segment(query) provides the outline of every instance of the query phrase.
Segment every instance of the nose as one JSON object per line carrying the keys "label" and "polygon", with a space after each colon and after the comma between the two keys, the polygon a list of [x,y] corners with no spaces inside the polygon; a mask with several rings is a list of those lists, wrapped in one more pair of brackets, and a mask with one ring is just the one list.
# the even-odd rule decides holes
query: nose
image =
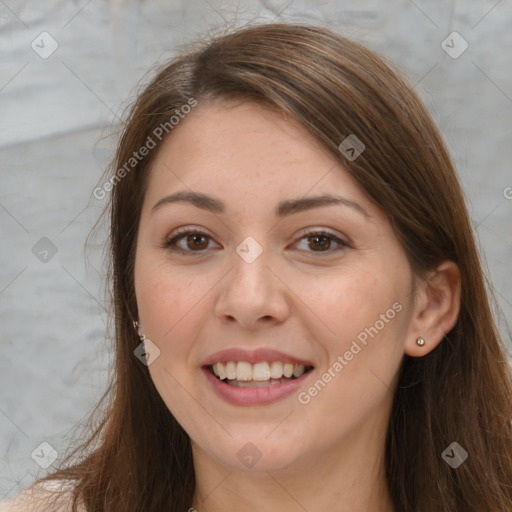
{"label": "nose", "polygon": [[287,287],[279,277],[276,271],[269,266],[268,251],[263,251],[255,260],[250,263],[242,258],[238,253],[234,252],[232,269],[222,281],[221,289],[215,307],[215,315],[224,322],[237,323],[246,329],[253,330],[278,324],[283,322],[289,314],[289,305],[287,299]]}

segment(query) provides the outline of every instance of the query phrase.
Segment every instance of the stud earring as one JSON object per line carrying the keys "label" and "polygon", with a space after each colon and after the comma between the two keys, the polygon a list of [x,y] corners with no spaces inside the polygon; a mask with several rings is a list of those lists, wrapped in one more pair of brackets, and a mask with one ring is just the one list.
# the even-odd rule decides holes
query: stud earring
{"label": "stud earring", "polygon": [[143,342],[144,342],[146,338],[145,335],[140,333],[140,329],[139,328],[140,326],[138,321],[133,321],[133,325],[136,330],[138,331],[139,337],[142,343]]}
{"label": "stud earring", "polygon": [[425,345],[425,341],[422,337],[418,337],[416,341],[416,342],[419,346],[423,346]]}

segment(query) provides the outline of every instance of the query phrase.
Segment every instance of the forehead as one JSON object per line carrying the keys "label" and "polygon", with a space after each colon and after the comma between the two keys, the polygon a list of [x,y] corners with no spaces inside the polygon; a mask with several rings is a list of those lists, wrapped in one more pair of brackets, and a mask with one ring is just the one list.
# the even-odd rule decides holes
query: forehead
{"label": "forehead", "polygon": [[199,191],[222,197],[229,203],[238,203],[242,206],[256,202],[263,204],[269,201],[276,202],[287,197],[299,197],[329,193],[347,194],[355,199],[367,201],[364,192],[338,161],[302,125],[282,113],[260,104],[252,102],[215,101],[198,107],[177,125],[160,147],[152,166],[147,195],[150,200],[157,200],[159,196],[179,190]]}

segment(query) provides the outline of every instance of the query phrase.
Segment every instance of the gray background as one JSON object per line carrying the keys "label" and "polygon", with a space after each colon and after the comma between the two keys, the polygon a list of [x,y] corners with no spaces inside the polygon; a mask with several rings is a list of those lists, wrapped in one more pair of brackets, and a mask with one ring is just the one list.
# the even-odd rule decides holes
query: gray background
{"label": "gray background", "polygon": [[[82,420],[103,391],[109,371],[108,316],[105,308],[102,260],[103,231],[101,225],[84,250],[86,238],[105,204],[91,196],[113,148],[112,132],[127,105],[134,99],[140,79],[157,63],[175,54],[183,43],[214,28],[240,25],[247,21],[282,20],[317,22],[337,29],[395,61],[418,91],[440,127],[458,168],[489,279],[501,310],[500,329],[510,345],[510,335],[504,323],[512,312],[512,276],[509,269],[512,252],[512,199],[512,188],[512,103],[512,4],[509,0],[449,1],[368,0],[355,2],[302,0],[247,2],[204,0],[159,1],[119,0],[66,1],[50,0],[44,2],[0,0],[0,120],[1,179],[0,188],[1,255],[0,280],[1,349],[0,366],[0,499],[12,496],[45,472],[35,461],[51,457],[46,445],[31,453],[43,442],[48,442],[61,456],[70,440],[70,429]],[[457,58],[450,57],[440,45],[452,31],[458,31],[470,46]],[[50,40],[38,35],[46,30],[60,46],[49,58],[42,58],[31,46],[32,40],[40,52],[50,49]],[[463,48],[454,40],[452,52]]]}

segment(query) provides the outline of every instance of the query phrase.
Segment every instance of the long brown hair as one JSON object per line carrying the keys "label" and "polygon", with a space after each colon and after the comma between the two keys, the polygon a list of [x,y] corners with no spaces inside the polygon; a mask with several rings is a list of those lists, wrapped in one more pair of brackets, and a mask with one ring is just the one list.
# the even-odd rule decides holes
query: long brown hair
{"label": "long brown hair", "polygon": [[[403,359],[386,440],[386,467],[388,484],[397,512],[476,512],[491,511],[508,512],[512,511],[512,378],[506,350],[493,319],[490,301],[461,188],[446,148],[434,122],[410,85],[382,58],[361,45],[325,28],[307,25],[277,23],[251,26],[198,43],[160,69],[136,100],[128,116],[111,169],[110,232],[111,280],[115,326],[115,364],[112,383],[103,401],[103,419],[81,449],[72,453],[63,468],[45,479],[73,479],[75,504],[82,502],[89,511],[155,512],[187,510],[191,506],[195,485],[190,440],[159,396],[147,369],[132,353],[140,342],[131,322],[138,317],[134,285],[134,262],[138,228],[148,172],[157,150],[153,150],[120,176],[120,170],[140,147],[191,98],[201,104],[216,99],[244,98],[275,107],[300,122],[332,153],[379,207],[388,215],[416,276],[423,277],[445,259],[454,261],[460,269],[462,284],[460,312],[457,323],[438,346],[424,357]],[[455,440],[469,453],[469,458],[455,470],[442,459],[441,453]],[[357,160],[346,158],[339,148],[340,142],[353,133],[366,147]]]}

